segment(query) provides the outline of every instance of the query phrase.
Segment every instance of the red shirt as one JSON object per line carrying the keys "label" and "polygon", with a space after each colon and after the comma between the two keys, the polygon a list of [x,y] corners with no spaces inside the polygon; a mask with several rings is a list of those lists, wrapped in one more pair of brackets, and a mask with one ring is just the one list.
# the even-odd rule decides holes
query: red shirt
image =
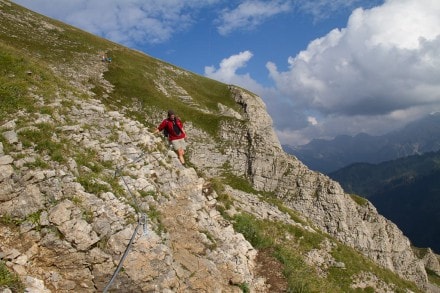
{"label": "red shirt", "polygon": [[[181,139],[186,137],[185,133],[183,130],[183,124],[180,119],[176,118],[173,120],[169,118],[167,118],[162,121],[158,128],[160,132],[161,131],[166,128],[168,132],[168,137],[170,141],[178,139]],[[180,132],[180,133],[177,132],[181,131]]]}

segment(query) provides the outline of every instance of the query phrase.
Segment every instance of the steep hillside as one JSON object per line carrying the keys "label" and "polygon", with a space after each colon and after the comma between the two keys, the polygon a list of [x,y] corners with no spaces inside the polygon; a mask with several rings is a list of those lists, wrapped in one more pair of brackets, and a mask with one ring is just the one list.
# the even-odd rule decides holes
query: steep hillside
{"label": "steep hillside", "polygon": [[402,129],[379,136],[373,136],[363,133],[353,136],[343,135],[339,136],[332,140],[323,140],[321,139],[313,140],[308,144],[296,147],[287,146],[283,146],[287,152],[297,157],[312,169],[328,174],[351,164],[359,162],[368,163],[378,163],[412,155],[436,151],[440,149],[440,113],[433,113],[428,116],[416,121],[410,123]]}
{"label": "steep hillside", "polygon": [[[295,158],[283,152],[272,128],[272,122],[261,99],[248,91],[211,80],[33,13],[4,0],[0,1],[0,287],[19,292],[94,292],[294,292],[435,292],[440,270],[437,256],[430,252],[413,252],[409,241],[396,226],[380,215],[369,202],[346,194],[338,184],[326,176],[312,171]],[[184,121],[189,139],[188,166],[182,166],[163,138],[151,132],[164,116],[168,108],[173,108]],[[100,60],[103,53],[112,58],[112,63]]]}
{"label": "steep hillside", "polygon": [[440,252],[440,219],[439,215],[440,209],[439,193],[440,183],[438,179],[440,175],[440,152],[412,156],[379,164],[355,164],[328,175],[342,184],[346,191],[362,195],[368,198],[378,209],[384,215],[398,225],[417,247],[430,247],[436,251]]}

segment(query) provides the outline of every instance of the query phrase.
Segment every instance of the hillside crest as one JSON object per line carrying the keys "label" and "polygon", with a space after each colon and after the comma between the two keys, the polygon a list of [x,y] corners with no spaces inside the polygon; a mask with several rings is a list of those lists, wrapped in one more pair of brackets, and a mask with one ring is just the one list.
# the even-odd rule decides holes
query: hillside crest
{"label": "hillside crest", "polygon": [[[306,288],[317,291],[345,292],[349,290],[372,288],[376,292],[438,290],[429,282],[425,266],[440,274],[437,256],[430,252],[421,256],[414,253],[409,241],[395,225],[380,215],[370,203],[345,193],[338,183],[324,175],[310,170],[296,158],[284,153],[272,127],[272,121],[259,97],[239,87],[218,83],[25,10],[7,1],[0,1],[1,14],[0,51],[3,90],[0,125],[0,263],[18,277],[25,288],[40,292],[89,292],[104,291],[133,236],[134,241],[119,273],[111,285],[111,290],[127,292],[270,292]],[[170,104],[182,116],[188,135],[188,167],[182,166],[164,139],[151,131],[160,121]],[[112,63],[100,61],[101,51],[112,55]],[[269,263],[278,274],[266,270]]]}

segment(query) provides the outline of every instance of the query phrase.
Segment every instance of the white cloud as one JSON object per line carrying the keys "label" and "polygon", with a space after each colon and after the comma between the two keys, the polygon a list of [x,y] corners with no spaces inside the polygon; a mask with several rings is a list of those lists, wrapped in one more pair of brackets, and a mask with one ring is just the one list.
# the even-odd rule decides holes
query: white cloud
{"label": "white cloud", "polygon": [[[351,9],[361,4],[365,4],[365,1],[359,0],[312,0],[314,1],[306,0],[299,0],[295,2],[300,10],[307,14],[309,14],[317,21],[327,18],[334,14],[339,12],[345,9]],[[383,2],[380,0],[369,0],[367,5],[373,6],[378,4],[378,2]]]}
{"label": "white cloud", "polygon": [[244,68],[249,61],[253,56],[252,52],[248,51],[243,51],[236,55],[233,55],[221,61],[218,70],[213,66],[205,66],[205,76],[229,84],[239,85],[240,86],[252,90],[256,92],[262,92],[263,89],[248,73],[244,74],[238,74],[237,72],[240,68]]}
{"label": "white cloud", "polygon": [[63,21],[77,27],[128,46],[159,43],[165,42],[177,33],[184,31],[194,24],[200,10],[222,0],[187,0],[183,1],[177,0],[126,0],[122,3],[117,0],[79,0],[75,1],[65,0],[13,0],[17,3],[26,6],[33,10]]}
{"label": "white cloud", "polygon": [[220,62],[220,66],[217,71],[214,66],[209,66],[205,67],[205,74],[210,77],[226,82],[230,82],[234,78],[236,77],[236,73],[237,69],[244,67],[248,61],[252,58],[253,54],[249,51],[245,51],[238,54],[224,59]]}
{"label": "white cloud", "polygon": [[308,118],[307,116],[307,122],[308,120],[309,124],[314,126],[318,125],[318,121],[317,121],[316,117],[309,116]]}
{"label": "white cloud", "polygon": [[247,0],[238,5],[235,9],[231,10],[227,9],[223,10],[218,20],[220,23],[218,30],[221,35],[226,35],[235,30],[251,30],[253,29],[268,19],[278,14],[288,12],[292,9],[290,1],[253,1]]}
{"label": "white cloud", "polygon": [[[306,137],[313,132],[331,135],[343,129],[348,133],[364,131],[374,134],[388,130],[411,119],[440,109],[440,2],[436,0],[388,0],[381,6],[369,10],[357,9],[351,14],[346,28],[333,30],[325,36],[310,43],[307,49],[288,59],[289,71],[279,72],[275,64],[268,62],[267,67],[281,95],[289,101],[292,109],[301,112],[318,112],[322,117],[319,124],[309,124],[303,129],[291,127],[295,137]],[[273,117],[276,123],[287,126],[287,122]]]}

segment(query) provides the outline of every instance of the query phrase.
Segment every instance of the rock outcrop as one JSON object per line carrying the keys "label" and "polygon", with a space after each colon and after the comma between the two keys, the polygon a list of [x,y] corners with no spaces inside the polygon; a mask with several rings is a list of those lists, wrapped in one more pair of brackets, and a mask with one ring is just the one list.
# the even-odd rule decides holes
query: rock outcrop
{"label": "rock outcrop", "polygon": [[[137,212],[138,208],[147,211],[148,220],[135,236],[134,244],[125,262],[123,276],[115,281],[114,287],[126,292],[141,291],[169,292],[174,291],[239,291],[239,284],[253,284],[251,288],[258,288],[258,279],[253,274],[255,251],[241,234],[235,232],[230,224],[224,222],[215,209],[215,192],[205,197],[202,191],[204,180],[196,175],[194,169],[181,167],[173,151],[165,154],[153,150],[162,144],[161,139],[152,135],[141,124],[128,119],[116,111],[107,111],[98,100],[77,100],[63,119],[71,121],[68,126],[56,120],[44,122],[57,126],[58,137],[64,136],[73,144],[78,154],[89,151],[104,165],[112,167],[102,170],[103,176],[114,177],[133,197],[123,198],[111,192],[89,193],[80,183],[78,177],[88,176],[88,169],[98,166],[78,166],[73,159],[66,168],[36,154],[32,148],[25,149],[18,138],[23,130],[12,121],[1,126],[1,131],[11,149],[8,156],[1,152],[0,213],[3,218],[23,219],[18,228],[11,226],[1,226],[0,237],[2,256],[19,275],[33,277],[26,285],[32,287],[35,279],[42,280],[46,286],[42,290],[89,292],[101,291],[110,279],[112,271],[124,252],[141,216]],[[26,167],[42,159],[48,166],[40,170]],[[105,182],[96,177],[95,184],[105,190]],[[160,222],[154,222],[154,215],[160,216]],[[102,131],[111,127],[115,133]],[[107,136],[113,136],[111,143]]]}
{"label": "rock outcrop", "polygon": [[[231,90],[237,103],[242,107],[245,119],[238,125],[224,125],[222,133],[227,156],[224,156],[224,161],[218,161],[210,158],[219,157],[216,152],[208,154],[210,148],[205,145],[195,147],[199,149],[204,149],[203,160],[211,162],[210,168],[220,168],[227,162],[237,174],[245,174],[257,190],[274,192],[289,206],[306,216],[320,229],[359,251],[381,265],[397,273],[403,278],[414,281],[422,288],[427,288],[428,280],[423,261],[416,257],[406,236],[399,230],[397,226],[379,214],[372,204],[365,200],[359,203],[349,195],[345,193],[338,183],[323,174],[312,171],[294,157],[283,152],[272,127],[272,120],[268,115],[263,102],[259,97],[238,88],[230,86]],[[193,154],[193,158],[196,163],[202,159],[200,154]]]}
{"label": "rock outcrop", "polygon": [[[339,184],[323,174],[312,171],[296,158],[284,152],[272,126],[272,120],[267,113],[264,103],[259,97],[239,88],[230,86],[232,94],[236,102],[242,107],[245,122],[240,125],[230,125],[223,127],[222,138],[226,139],[226,144],[230,146],[227,153],[229,158],[228,162],[238,174],[245,174],[257,190],[273,192],[289,206],[304,215],[323,231],[359,251],[380,265],[393,271],[403,278],[413,281],[425,290],[433,291],[432,287],[428,285],[428,280],[425,266],[435,272],[439,264],[438,257],[430,251],[423,260],[419,259],[414,252],[408,239],[396,225],[379,214],[374,206],[366,200],[356,200],[356,196],[346,194]],[[440,291],[437,287],[434,292]]]}

